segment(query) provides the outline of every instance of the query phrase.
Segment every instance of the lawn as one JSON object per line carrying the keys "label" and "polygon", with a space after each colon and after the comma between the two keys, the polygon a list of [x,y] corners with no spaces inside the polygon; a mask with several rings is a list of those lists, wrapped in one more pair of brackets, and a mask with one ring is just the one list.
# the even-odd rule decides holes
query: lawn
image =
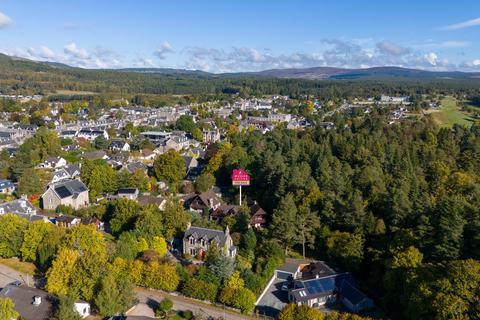
{"label": "lawn", "polygon": [[36,269],[35,265],[31,263],[19,261],[17,258],[13,258],[3,259],[4,258],[0,259],[0,264],[2,264],[11,268],[17,271],[31,275],[35,275]]}
{"label": "lawn", "polygon": [[450,127],[456,124],[464,125],[469,126],[475,121],[472,117],[465,113],[460,110],[455,99],[451,97],[447,97],[441,101],[441,105],[437,111],[431,113],[433,118],[440,126],[445,127]]}

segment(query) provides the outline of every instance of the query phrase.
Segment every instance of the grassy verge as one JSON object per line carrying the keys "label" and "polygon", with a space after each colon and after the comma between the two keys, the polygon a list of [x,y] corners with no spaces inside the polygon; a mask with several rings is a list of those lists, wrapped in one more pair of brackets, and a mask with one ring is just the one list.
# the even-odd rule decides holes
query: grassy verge
{"label": "grassy verge", "polygon": [[17,258],[10,258],[8,259],[0,259],[0,263],[17,271],[31,275],[35,275],[36,269],[35,265],[32,263],[19,261]]}
{"label": "grassy verge", "polygon": [[440,126],[445,127],[450,127],[456,124],[470,126],[475,121],[472,117],[465,113],[461,111],[459,106],[457,104],[456,100],[451,97],[447,97],[441,101],[441,105],[438,111],[432,113],[433,118]]}

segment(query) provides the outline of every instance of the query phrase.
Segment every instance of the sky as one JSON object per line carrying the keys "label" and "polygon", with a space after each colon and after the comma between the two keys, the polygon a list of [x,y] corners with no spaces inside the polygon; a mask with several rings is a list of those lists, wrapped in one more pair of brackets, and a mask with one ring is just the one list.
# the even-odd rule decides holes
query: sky
{"label": "sky", "polygon": [[226,0],[61,0],[0,0],[0,53],[36,60],[59,62],[85,68],[164,67],[201,70],[218,73],[224,72],[255,71],[277,68],[301,68],[322,66],[352,68],[363,68],[377,66],[398,66],[431,70],[447,70],[480,71],[480,1],[398,0],[331,0],[244,0],[240,1]]}

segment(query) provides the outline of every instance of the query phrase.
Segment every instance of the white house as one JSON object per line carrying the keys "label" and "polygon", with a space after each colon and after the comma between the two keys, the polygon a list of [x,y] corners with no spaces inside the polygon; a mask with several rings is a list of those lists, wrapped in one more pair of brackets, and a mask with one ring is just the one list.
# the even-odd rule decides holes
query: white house
{"label": "white house", "polygon": [[79,301],[74,303],[74,308],[77,313],[79,313],[82,318],[86,318],[86,317],[90,316],[90,304],[86,302],[82,301]]}

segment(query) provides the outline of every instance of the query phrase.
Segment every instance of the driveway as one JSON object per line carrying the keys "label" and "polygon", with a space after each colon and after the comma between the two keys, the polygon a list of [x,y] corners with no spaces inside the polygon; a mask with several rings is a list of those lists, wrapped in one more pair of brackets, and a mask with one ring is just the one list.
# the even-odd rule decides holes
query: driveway
{"label": "driveway", "polygon": [[260,315],[266,315],[272,317],[277,317],[280,311],[288,302],[288,295],[287,291],[281,290],[281,286],[286,281],[282,279],[275,279],[272,283],[268,288],[266,292],[262,298],[258,303],[256,307],[257,313]]}
{"label": "driveway", "polygon": [[11,283],[18,280],[30,286],[34,286],[34,281],[33,277],[24,273],[15,270],[9,267],[2,264],[0,264],[0,288],[2,288]]}
{"label": "driveway", "polygon": [[[155,290],[151,290],[143,288],[137,288],[135,289],[138,300],[143,309],[145,305],[149,306],[151,308],[155,308],[162,299],[167,298],[173,302],[173,309],[177,311],[183,311],[190,310],[195,314],[201,314],[218,318],[222,317],[222,319],[231,320],[237,320],[252,319],[251,317],[235,312],[231,310],[222,308],[185,297],[170,294]],[[144,315],[139,313],[139,310],[132,311],[137,315]],[[150,313],[149,309],[146,313]]]}

